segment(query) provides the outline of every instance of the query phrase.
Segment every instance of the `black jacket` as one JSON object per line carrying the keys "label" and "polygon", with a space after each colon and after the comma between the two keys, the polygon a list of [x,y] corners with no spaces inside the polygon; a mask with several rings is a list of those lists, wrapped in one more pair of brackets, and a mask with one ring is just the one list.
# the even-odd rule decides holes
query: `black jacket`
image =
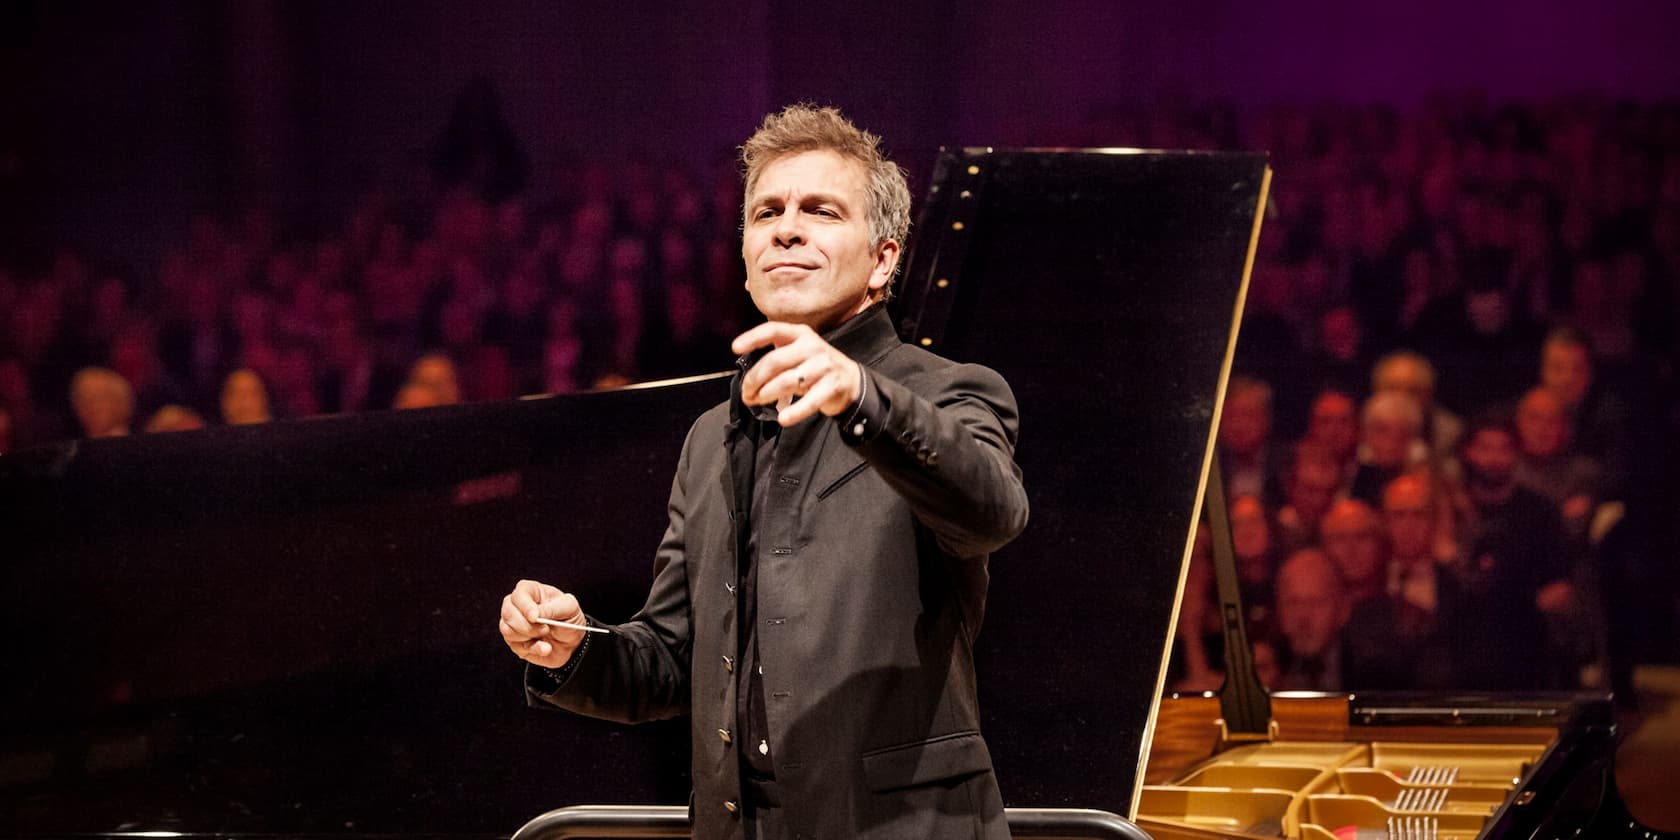
{"label": "black jacket", "polygon": [[[826,338],[865,367],[872,424],[861,439],[822,417],[782,430],[769,494],[770,521],[757,523],[758,638],[775,770],[790,836],[809,838],[1006,838],[1009,834],[988,750],[979,733],[972,645],[983,619],[988,555],[1022,531],[1028,504],[1013,455],[1017,432],[1016,406],[1009,387],[992,369],[952,362],[898,340],[885,310],[879,307],[841,326]],[[726,402],[703,414],[689,431],[670,496],[668,529],[657,553],[652,591],[636,617],[595,638],[563,686],[527,680],[531,698],[597,717],[631,722],[691,714],[696,838],[741,837],[735,662],[737,647],[736,509],[730,454],[746,413]]]}

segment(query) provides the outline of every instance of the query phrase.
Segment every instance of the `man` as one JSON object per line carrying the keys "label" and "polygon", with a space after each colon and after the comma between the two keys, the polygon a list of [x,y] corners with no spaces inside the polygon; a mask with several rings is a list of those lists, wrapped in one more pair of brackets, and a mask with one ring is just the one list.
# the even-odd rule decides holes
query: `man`
{"label": "man", "polygon": [[1228,388],[1219,428],[1219,448],[1222,472],[1229,497],[1257,496],[1268,502],[1277,500],[1281,495],[1271,453],[1272,389],[1265,382],[1249,377],[1233,377]]}
{"label": "man", "polygon": [[1319,541],[1319,523],[1336,499],[1342,484],[1342,468],[1326,448],[1312,441],[1303,441],[1294,448],[1285,481],[1286,504],[1277,515],[1279,554],[1286,554],[1298,549],[1317,545]]}
{"label": "man", "polygon": [[1554,391],[1537,386],[1524,395],[1517,405],[1516,424],[1520,451],[1516,474],[1519,483],[1544,495],[1556,505],[1572,538],[1585,543],[1588,521],[1598,494],[1603,472],[1598,462],[1588,456],[1576,453],[1569,446],[1569,423],[1568,408]]}
{"label": "man", "polygon": [[1603,468],[1602,488],[1607,498],[1623,498],[1634,458],[1630,432],[1630,415],[1628,407],[1617,395],[1597,381],[1593,352],[1584,333],[1563,326],[1548,334],[1542,346],[1540,385],[1554,394],[1567,410],[1575,450],[1596,459]]}
{"label": "man", "polygon": [[1428,460],[1428,448],[1422,439],[1424,416],[1414,399],[1401,392],[1391,390],[1375,394],[1366,401],[1362,416],[1360,457],[1349,495],[1375,507],[1380,505],[1382,489],[1392,480],[1407,470]]}
{"label": "man", "polygon": [[1384,489],[1382,514],[1387,530],[1391,555],[1383,596],[1366,600],[1355,606],[1344,636],[1358,681],[1349,688],[1378,689],[1444,689],[1457,687],[1456,648],[1451,632],[1465,607],[1458,581],[1445,571],[1435,554],[1440,517],[1431,480],[1426,473],[1416,472],[1399,476]]}
{"label": "man", "polygon": [[1535,664],[1554,660],[1546,642],[1546,616],[1562,616],[1570,609],[1575,596],[1568,578],[1567,558],[1560,518],[1547,498],[1516,483],[1517,434],[1508,418],[1489,415],[1472,422],[1463,443],[1466,490],[1474,509],[1474,523],[1462,572],[1468,597],[1478,605],[1472,627],[1466,629],[1466,687],[1480,689],[1527,689],[1560,687],[1569,681],[1561,670],[1551,673]]}
{"label": "man", "polygon": [[1365,601],[1383,597],[1388,565],[1386,542],[1381,520],[1371,506],[1356,499],[1343,499],[1335,502],[1324,516],[1319,529],[1325,553],[1339,572],[1349,605],[1357,605]]}
{"label": "man", "polygon": [[1335,389],[1327,388],[1320,391],[1312,402],[1304,441],[1322,447],[1342,468],[1349,483],[1355,468],[1360,433],[1358,409],[1352,397]]}
{"label": "man", "polygon": [[1340,637],[1350,613],[1338,571],[1322,551],[1308,548],[1292,554],[1279,569],[1276,585],[1278,628],[1288,647],[1288,665],[1275,688],[1328,691],[1338,691],[1344,688],[1344,656]]}
{"label": "man", "polygon": [[945,360],[899,341],[883,307],[907,231],[909,195],[900,169],[881,155],[876,137],[859,130],[834,110],[795,106],[769,117],[741,150],[746,172],[743,248],[749,295],[768,321],[735,338],[732,350],[743,355],[730,398],[694,424],[680,458],[650,596],[637,616],[600,634],[541,624],[538,619],[594,624],[572,593],[524,580],[503,602],[500,629],[508,646],[527,663],[527,696],[562,708],[628,722],[691,714],[696,837],[1006,838],[1001,798],[978,726],[972,646],[983,616],[987,557],[1024,528],[1028,506],[1013,457],[1017,424],[1013,394],[996,372]]}
{"label": "man", "polygon": [[1451,458],[1464,429],[1463,419],[1435,402],[1435,369],[1426,357],[1411,351],[1396,351],[1381,358],[1373,367],[1372,382],[1372,394],[1378,394],[1387,391],[1397,391],[1411,397],[1417,404],[1423,417],[1423,437],[1436,457]]}

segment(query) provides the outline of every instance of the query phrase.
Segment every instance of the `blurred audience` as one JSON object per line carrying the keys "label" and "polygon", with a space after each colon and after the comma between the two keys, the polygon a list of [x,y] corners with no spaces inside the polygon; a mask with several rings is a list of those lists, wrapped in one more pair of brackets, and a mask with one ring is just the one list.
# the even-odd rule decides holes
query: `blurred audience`
{"label": "blurred audience", "polygon": [[[1608,621],[1623,679],[1633,645],[1673,639],[1675,466],[1680,428],[1680,107],[1578,98],[1522,104],[1465,95],[1435,97],[1408,113],[1356,105],[1153,112],[1093,121],[1079,144],[1268,149],[1277,170],[1218,438],[1241,587],[1257,651],[1275,654],[1273,683],[1305,687],[1577,687],[1583,666],[1606,658],[1598,628]],[[194,219],[151,265],[106,264],[52,244],[0,265],[0,452],[77,437],[169,430],[385,408],[414,408],[606,387],[727,368],[727,340],[755,317],[740,290],[738,175],[732,162],[701,170],[665,161],[571,160],[541,186],[485,79],[463,92],[416,183],[367,190],[339,217],[276,219],[260,208]],[[1219,627],[1204,536],[1181,615],[1181,650],[1197,658],[1189,686],[1218,679]],[[1639,596],[1654,625],[1643,634],[1603,608],[1598,580]],[[1407,650],[1412,665],[1384,657]]]}

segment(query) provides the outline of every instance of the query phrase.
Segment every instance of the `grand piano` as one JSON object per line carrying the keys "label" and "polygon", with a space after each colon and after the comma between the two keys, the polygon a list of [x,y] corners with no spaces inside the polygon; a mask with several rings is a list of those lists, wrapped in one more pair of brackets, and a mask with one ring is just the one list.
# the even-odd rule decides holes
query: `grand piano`
{"label": "grand piano", "polygon": [[[0,835],[124,834],[505,837],[541,810],[579,803],[682,805],[688,796],[683,722],[628,728],[522,707],[519,666],[500,643],[492,618],[500,598],[521,576],[564,582],[609,621],[630,616],[645,594],[675,459],[691,419],[728,393],[723,375],[595,393],[65,444],[0,456],[0,639],[8,674],[0,686]],[[1024,413],[1020,453],[1033,511],[1027,533],[992,559],[993,590],[979,652],[984,722],[1008,805],[1100,809],[1132,818],[1157,838],[1252,837],[1457,837],[1650,836],[1621,806],[1612,774],[1615,726],[1604,698],[1587,696],[1271,695],[1237,675],[1224,696],[1166,696],[1166,661],[1194,531],[1204,511],[1215,431],[1271,171],[1261,154],[962,149],[941,153],[893,310],[905,340],[999,369],[1015,387]]]}

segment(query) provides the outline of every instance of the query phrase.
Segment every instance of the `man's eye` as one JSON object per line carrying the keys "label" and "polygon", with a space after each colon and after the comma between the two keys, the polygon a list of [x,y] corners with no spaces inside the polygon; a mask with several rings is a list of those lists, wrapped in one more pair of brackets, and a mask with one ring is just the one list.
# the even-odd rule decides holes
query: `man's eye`
{"label": "man's eye", "polygon": [[753,215],[754,220],[761,220],[769,218],[775,214],[774,208],[763,208],[755,212],[754,217]]}

